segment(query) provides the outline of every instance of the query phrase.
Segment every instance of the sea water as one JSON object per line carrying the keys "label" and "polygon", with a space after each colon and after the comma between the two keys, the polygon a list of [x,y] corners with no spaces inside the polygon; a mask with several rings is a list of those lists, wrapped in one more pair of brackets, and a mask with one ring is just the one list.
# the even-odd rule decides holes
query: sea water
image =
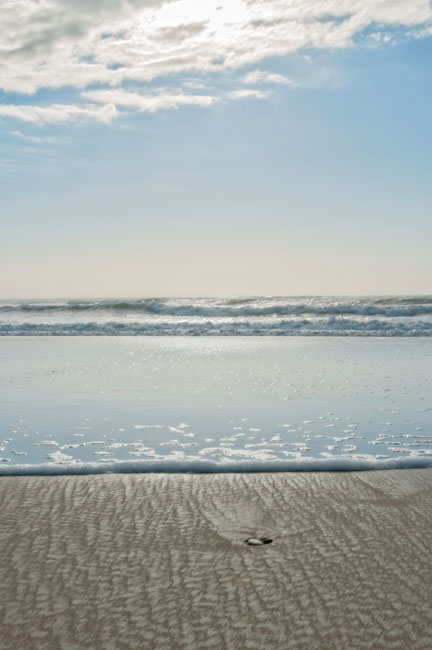
{"label": "sea water", "polygon": [[[432,465],[432,345],[428,336],[293,336],[283,337],[261,336],[6,336],[0,340],[0,474],[136,471],[273,471],[321,469],[357,469]],[[59,309],[54,316],[49,311],[43,315],[45,325],[59,328]],[[17,310],[16,323],[25,328],[22,311]],[[427,312],[421,316],[428,323]],[[392,318],[414,318],[399,315]]]}
{"label": "sea water", "polygon": [[205,298],[167,298],[107,300],[0,301],[0,335],[78,336],[89,335],[138,335],[249,336],[400,336],[407,337],[432,336],[432,296],[392,296],[386,297],[303,297]]}

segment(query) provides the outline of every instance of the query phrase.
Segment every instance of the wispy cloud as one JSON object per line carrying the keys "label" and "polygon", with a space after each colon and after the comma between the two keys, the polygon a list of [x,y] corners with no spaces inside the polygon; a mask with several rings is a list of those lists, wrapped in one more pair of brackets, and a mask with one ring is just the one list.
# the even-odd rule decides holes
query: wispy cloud
{"label": "wispy cloud", "polygon": [[259,84],[293,84],[294,82],[282,74],[256,69],[250,72],[243,77],[243,83],[248,85]]}
{"label": "wispy cloud", "polygon": [[249,89],[243,88],[245,89],[240,89],[232,91],[228,94],[228,98],[235,99],[256,98],[263,99],[268,97],[269,93],[268,91],[264,91],[256,89]]}
{"label": "wispy cloud", "polygon": [[24,134],[21,132],[16,130],[14,131],[10,131],[10,134],[18,138],[28,142],[35,143],[49,143],[53,142],[53,138],[48,136],[37,136]]}
{"label": "wispy cloud", "polygon": [[155,112],[162,109],[174,109],[186,105],[209,106],[220,98],[211,95],[189,94],[180,91],[172,92],[162,89],[149,93],[128,92],[120,88],[116,89],[101,89],[82,93],[84,97],[90,100],[104,105],[109,104],[120,107],[133,108],[143,111],[150,112]]}
{"label": "wispy cloud", "polygon": [[[0,114],[37,123],[87,119],[109,122],[115,115],[114,104],[149,111],[189,104],[210,106],[216,98],[206,94],[189,95],[181,90],[181,81],[168,93],[137,93],[139,105],[116,102],[108,103],[109,90],[122,91],[126,81],[144,84],[169,77],[175,86],[176,75],[192,74],[196,83],[211,73],[229,73],[247,66],[259,65],[267,57],[281,56],[307,48],[330,49],[351,47],[362,30],[374,25],[375,40],[384,45],[388,38],[389,29],[404,28],[413,38],[431,34],[432,10],[429,0],[290,0],[222,0],[218,3],[207,0],[21,0],[17,2],[0,2],[0,23],[2,27],[2,43],[0,49],[0,88],[6,92],[33,94],[41,88],[58,89],[58,101],[50,106],[34,105],[12,106],[13,102],[0,107]],[[83,106],[77,94],[77,105],[62,105],[60,92],[65,87],[84,91],[86,96],[98,92],[96,103],[102,103],[102,91],[106,93],[106,106]],[[247,85],[291,83],[283,74],[257,69],[247,74],[243,81]],[[93,85],[105,86],[105,89],[91,90]],[[236,99],[239,90],[230,94]]]}
{"label": "wispy cloud", "polygon": [[23,121],[36,124],[55,123],[59,123],[79,119],[92,119],[97,121],[106,123],[112,120],[116,115],[116,110],[113,104],[108,104],[102,107],[91,105],[85,106],[61,104],[54,104],[46,106],[28,105],[10,105],[0,105],[0,116],[14,117]]}

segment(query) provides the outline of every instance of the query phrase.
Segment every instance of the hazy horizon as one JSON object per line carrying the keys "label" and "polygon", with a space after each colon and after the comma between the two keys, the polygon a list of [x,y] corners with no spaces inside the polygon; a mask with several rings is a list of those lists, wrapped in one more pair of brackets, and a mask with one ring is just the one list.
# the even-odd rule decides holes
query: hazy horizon
{"label": "hazy horizon", "polygon": [[313,293],[307,294],[303,293],[279,294],[205,294],[184,295],[180,294],[164,295],[143,294],[129,295],[51,295],[43,295],[35,297],[22,295],[8,296],[0,296],[0,302],[20,300],[39,301],[89,301],[93,300],[108,301],[123,300],[127,301],[137,300],[168,299],[228,299],[251,300],[257,298],[271,299],[308,298],[326,298],[330,299],[347,298],[401,298],[405,297],[412,298],[428,298],[432,297],[432,293],[366,293],[362,294],[358,293],[323,294]]}

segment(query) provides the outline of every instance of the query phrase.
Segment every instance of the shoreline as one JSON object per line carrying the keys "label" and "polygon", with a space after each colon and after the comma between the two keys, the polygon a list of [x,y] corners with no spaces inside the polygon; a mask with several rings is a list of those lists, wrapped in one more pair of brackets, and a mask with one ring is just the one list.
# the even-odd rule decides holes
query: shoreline
{"label": "shoreline", "polygon": [[[71,476],[0,476],[0,573],[2,622],[1,650],[27,647],[36,650],[119,650],[125,648],[177,649],[228,648],[304,648],[342,650],[350,648],[429,648],[432,644],[432,608],[430,598],[432,511],[432,468],[345,472],[295,472],[188,474],[108,474]],[[244,543],[250,537],[273,539],[272,543],[255,549]]]}
{"label": "shoreline", "polygon": [[160,461],[156,460],[118,461],[111,463],[90,462],[86,463],[47,463],[31,465],[0,465],[0,479],[4,477],[89,476],[112,475],[150,475],[155,474],[208,476],[215,474],[256,474],[305,473],[347,473],[403,470],[432,469],[432,460],[429,455],[405,456],[383,459],[372,455],[360,457],[354,455],[341,455],[330,458],[303,457],[298,460],[285,460],[226,462],[209,461],[198,457],[187,459],[166,458]]}

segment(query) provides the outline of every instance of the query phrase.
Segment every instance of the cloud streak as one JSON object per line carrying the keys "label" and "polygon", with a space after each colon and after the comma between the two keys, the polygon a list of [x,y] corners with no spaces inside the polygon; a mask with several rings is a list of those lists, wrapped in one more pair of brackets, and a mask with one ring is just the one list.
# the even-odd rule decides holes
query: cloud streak
{"label": "cloud streak", "polygon": [[134,108],[143,111],[152,113],[162,109],[174,109],[184,105],[209,106],[220,98],[209,95],[187,94],[180,92],[172,92],[160,89],[156,92],[143,94],[135,92],[130,92],[120,89],[105,89],[90,91],[83,93],[84,97],[104,105],[109,104],[119,107]]}
{"label": "cloud streak", "polygon": [[26,105],[0,105],[0,116],[14,117],[22,121],[41,125],[48,123],[60,123],[72,120],[89,119],[105,123],[110,122],[116,115],[116,107],[112,104],[108,104],[102,107],[91,105],[84,106],[63,104],[53,104],[48,106]]}
{"label": "cloud streak", "polygon": [[261,83],[266,84],[293,84],[293,82],[285,76],[281,74],[277,73],[272,73],[267,71],[256,69],[246,74],[242,81],[246,84],[249,85],[257,84]]}
{"label": "cloud streak", "polygon": [[10,131],[10,134],[20,139],[28,142],[40,144],[43,143],[48,143],[53,142],[53,138],[46,136],[45,137],[29,135],[24,134],[21,132],[16,130],[14,131]]}
{"label": "cloud streak", "polygon": [[269,91],[264,91],[256,89],[249,89],[245,88],[241,89],[235,90],[229,93],[229,98],[234,99],[241,99],[252,98],[263,99],[269,96]]}
{"label": "cloud streak", "polygon": [[[84,100],[90,99],[98,105],[84,105],[78,95],[76,106],[57,103],[50,106],[0,105],[0,114],[39,124],[81,119],[109,122],[116,116],[116,106],[149,112],[186,105],[210,106],[218,99],[210,95],[183,93],[180,80],[176,89],[131,93],[123,88],[127,82],[144,84],[168,78],[174,80],[181,75],[205,76],[216,73],[227,73],[250,66],[255,66],[268,57],[281,56],[306,48],[333,49],[351,47],[360,33],[372,25],[375,42],[386,42],[389,29],[397,27],[412,31],[414,38],[429,35],[432,22],[432,10],[428,0],[293,0],[288,3],[284,0],[220,0],[219,5],[211,0],[0,0],[0,22],[2,26],[2,43],[0,47],[0,88],[7,93],[33,94],[44,88],[61,90],[67,87],[82,91]],[[289,84],[290,80],[278,73],[256,69],[247,73],[243,80],[246,85],[271,84]],[[234,88],[227,96],[236,97],[243,91]],[[94,90],[95,84],[105,88]],[[103,96],[107,103],[101,107]]]}

